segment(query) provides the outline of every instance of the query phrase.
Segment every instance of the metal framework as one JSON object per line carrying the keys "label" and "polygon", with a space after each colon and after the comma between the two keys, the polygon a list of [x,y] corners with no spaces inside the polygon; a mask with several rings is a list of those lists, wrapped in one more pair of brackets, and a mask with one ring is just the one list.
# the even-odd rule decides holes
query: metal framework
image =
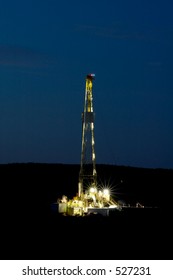
{"label": "metal framework", "polygon": [[88,74],[86,77],[85,95],[84,106],[84,110],[82,114],[82,139],[81,156],[81,160],[79,176],[78,193],[78,197],[82,198],[84,194],[84,191],[89,187],[96,187],[97,185],[96,159],[95,154],[95,149],[94,128],[94,120],[93,99],[92,89],[93,87],[93,79],[95,78],[95,74]]}

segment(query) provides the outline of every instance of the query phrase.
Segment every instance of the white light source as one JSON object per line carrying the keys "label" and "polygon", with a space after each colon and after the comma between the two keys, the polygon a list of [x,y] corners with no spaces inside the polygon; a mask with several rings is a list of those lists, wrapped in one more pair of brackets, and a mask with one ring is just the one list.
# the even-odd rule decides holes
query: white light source
{"label": "white light source", "polygon": [[99,197],[103,197],[101,196],[103,195],[101,190],[100,189],[98,193]]}
{"label": "white light source", "polygon": [[96,193],[96,188],[92,187],[91,187],[89,191],[91,193]]}
{"label": "white light source", "polygon": [[103,196],[108,202],[110,199],[110,193],[109,189],[103,189]]}
{"label": "white light source", "polygon": [[106,196],[110,194],[108,189],[104,189],[103,192],[104,195]]}

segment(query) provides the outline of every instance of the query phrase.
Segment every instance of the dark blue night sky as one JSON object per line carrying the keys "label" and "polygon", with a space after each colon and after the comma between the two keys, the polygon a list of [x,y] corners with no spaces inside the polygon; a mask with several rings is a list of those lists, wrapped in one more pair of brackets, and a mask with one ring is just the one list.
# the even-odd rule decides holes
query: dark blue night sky
{"label": "dark blue night sky", "polygon": [[94,0],[90,1],[72,0],[61,1],[55,0],[7,0],[1,2],[0,13],[0,163],[24,163],[28,162],[45,163],[80,163],[81,145],[81,114],[84,106],[85,78],[88,73],[95,73],[96,77],[93,84],[93,97],[95,116],[96,163],[100,163],[152,168],[173,168],[173,80],[172,76],[173,56],[173,0],[158,1],[154,0]]}

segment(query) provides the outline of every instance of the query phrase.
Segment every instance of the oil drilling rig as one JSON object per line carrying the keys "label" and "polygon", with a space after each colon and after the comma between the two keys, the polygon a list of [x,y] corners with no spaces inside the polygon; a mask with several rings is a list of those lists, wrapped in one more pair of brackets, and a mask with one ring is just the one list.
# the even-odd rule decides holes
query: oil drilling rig
{"label": "oil drilling rig", "polygon": [[94,121],[93,100],[92,88],[93,86],[93,80],[95,76],[94,74],[89,74],[86,78],[85,96],[84,105],[84,111],[82,114],[82,139],[81,158],[80,171],[79,176],[78,191],[78,195],[82,200],[84,195],[84,191],[89,187],[96,188],[97,186],[97,180],[96,163],[95,152]]}
{"label": "oil drilling rig", "polygon": [[78,192],[77,196],[72,199],[68,199],[65,195],[58,203],[58,208],[59,212],[64,214],[73,216],[78,215],[83,216],[87,214],[96,213],[100,213],[103,215],[109,215],[109,210],[115,208],[120,209],[119,205],[111,197],[109,189],[105,189],[98,184],[97,180],[96,163],[95,148],[94,125],[94,121],[93,96],[93,81],[95,78],[95,74],[89,74],[86,76],[85,93],[84,106],[84,110],[82,114],[82,136],[81,157],[79,177],[78,186]]}

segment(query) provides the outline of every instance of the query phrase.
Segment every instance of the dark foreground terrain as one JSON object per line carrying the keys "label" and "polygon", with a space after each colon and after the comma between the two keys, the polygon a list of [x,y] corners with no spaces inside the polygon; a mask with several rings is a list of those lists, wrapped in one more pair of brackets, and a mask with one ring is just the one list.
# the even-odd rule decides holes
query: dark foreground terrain
{"label": "dark foreground terrain", "polygon": [[[60,215],[56,212],[51,210],[51,204],[64,194],[68,196],[74,196],[77,191],[79,165],[45,164],[12,164],[0,166],[1,186],[1,241],[3,244],[0,255],[2,259],[169,259],[172,248],[172,232],[171,228],[172,220],[172,208],[169,200],[173,183],[173,170],[153,169],[146,169],[101,165],[97,167],[98,174],[102,174],[101,180],[107,179],[115,186],[119,186],[115,199],[132,204],[139,202],[147,207],[116,212],[109,217],[94,216],[88,217],[65,217]],[[124,183],[119,184],[120,180]]]}

